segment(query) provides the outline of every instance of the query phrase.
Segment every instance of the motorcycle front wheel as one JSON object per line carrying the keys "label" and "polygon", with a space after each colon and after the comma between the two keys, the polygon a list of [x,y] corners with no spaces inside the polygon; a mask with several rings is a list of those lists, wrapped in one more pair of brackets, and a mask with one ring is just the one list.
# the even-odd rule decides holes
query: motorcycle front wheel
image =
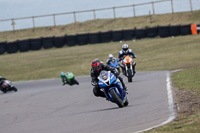
{"label": "motorcycle front wheel", "polygon": [[111,94],[114,101],[121,109],[124,105],[123,102],[120,97],[116,92],[115,89],[111,89],[110,91],[110,95]]}

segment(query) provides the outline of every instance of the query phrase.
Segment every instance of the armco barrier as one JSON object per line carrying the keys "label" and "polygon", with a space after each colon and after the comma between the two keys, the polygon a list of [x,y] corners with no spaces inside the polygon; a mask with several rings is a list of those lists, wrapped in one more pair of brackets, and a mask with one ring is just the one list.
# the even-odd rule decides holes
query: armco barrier
{"label": "armco barrier", "polygon": [[123,36],[123,40],[130,40],[134,38],[135,36],[135,29],[124,29],[123,31],[122,29]]}
{"label": "armco barrier", "polygon": [[5,53],[6,51],[6,47],[4,46],[8,43],[4,42],[0,42],[0,55]]}
{"label": "armco barrier", "polygon": [[187,35],[191,34],[191,24],[187,24],[189,25],[181,25],[180,27],[180,31],[181,35]]}
{"label": "armco barrier", "polygon": [[33,50],[40,50],[42,46],[41,38],[37,39],[39,38],[35,39],[30,39],[30,49]]}
{"label": "armco barrier", "polygon": [[99,32],[95,33],[89,33],[88,37],[89,35],[89,43],[91,44],[100,43],[100,39]]}
{"label": "armco barrier", "polygon": [[169,37],[170,35],[170,26],[159,26],[158,29],[158,35],[161,37]]}
{"label": "armco barrier", "polygon": [[106,32],[100,32],[100,39],[101,43],[104,43],[112,41],[112,31],[108,31]]}
{"label": "armco barrier", "polygon": [[180,31],[180,25],[172,25],[174,26],[170,26],[170,36],[179,36],[181,34]]}
{"label": "armco barrier", "polygon": [[122,30],[118,30],[120,31],[112,31],[112,40],[115,41],[119,41],[123,40],[123,35]]}
{"label": "armco barrier", "polygon": [[17,42],[10,42],[6,44],[6,49],[7,53],[14,53],[18,52],[18,47]]}
{"label": "armco barrier", "polygon": [[21,40],[17,42],[19,51],[22,52],[26,52],[30,50],[31,48],[30,47],[30,43],[29,39],[25,40]]}
{"label": "armco barrier", "polygon": [[54,41],[54,37],[44,37],[46,38],[42,38],[42,47],[45,49],[53,48],[55,46]]}
{"label": "armco barrier", "polygon": [[89,38],[87,37],[89,37],[88,33],[84,33],[86,34],[78,34],[77,37],[79,46],[80,45],[88,44],[89,42]]}
{"label": "armco barrier", "polygon": [[67,35],[66,38],[66,42],[68,46],[74,46],[78,44],[78,40],[77,35]]}
{"label": "armco barrier", "polygon": [[145,29],[136,29],[135,31],[135,35],[136,39],[140,39],[148,37],[147,36],[147,30]]}
{"label": "armco barrier", "polygon": [[59,36],[54,38],[54,46],[57,48],[63,47],[66,43],[66,36],[65,35],[63,36]]}
{"label": "armco barrier", "polygon": [[158,27],[150,27],[148,28],[147,26],[147,37],[151,38],[155,38],[154,37],[158,36]]}

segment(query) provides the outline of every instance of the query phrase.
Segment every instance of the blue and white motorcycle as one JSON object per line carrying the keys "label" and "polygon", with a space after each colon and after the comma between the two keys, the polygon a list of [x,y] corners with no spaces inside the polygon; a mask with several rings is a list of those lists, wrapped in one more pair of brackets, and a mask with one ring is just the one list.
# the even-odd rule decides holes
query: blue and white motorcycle
{"label": "blue and white motorcycle", "polygon": [[121,83],[117,77],[116,79],[116,76],[109,71],[103,71],[105,70],[101,71],[99,77],[98,75],[99,82],[98,80],[98,84],[102,90],[103,90],[105,95],[108,100],[114,103],[115,103],[121,108],[128,105],[129,104],[127,96],[127,94],[124,90],[121,84]]}
{"label": "blue and white motorcycle", "polygon": [[120,74],[120,67],[118,61],[118,59],[113,58],[110,62],[110,64],[108,64],[112,67],[116,68]]}

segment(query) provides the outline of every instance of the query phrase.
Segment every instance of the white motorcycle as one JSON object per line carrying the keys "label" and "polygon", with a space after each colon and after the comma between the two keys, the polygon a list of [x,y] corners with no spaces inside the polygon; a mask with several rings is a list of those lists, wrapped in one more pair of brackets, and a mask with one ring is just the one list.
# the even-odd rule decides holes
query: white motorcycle
{"label": "white motorcycle", "polygon": [[11,83],[12,82],[8,80],[4,80],[2,85],[1,90],[3,93],[7,93],[7,91],[13,91],[17,92],[17,88]]}

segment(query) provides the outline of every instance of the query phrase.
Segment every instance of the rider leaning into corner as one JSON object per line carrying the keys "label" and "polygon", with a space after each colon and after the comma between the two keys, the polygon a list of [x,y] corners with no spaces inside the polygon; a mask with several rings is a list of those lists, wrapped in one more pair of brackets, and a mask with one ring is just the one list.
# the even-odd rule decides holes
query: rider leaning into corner
{"label": "rider leaning into corner", "polygon": [[[128,44],[124,44],[122,45],[122,49],[123,50],[119,51],[119,55],[118,60],[121,61],[120,66],[122,69],[124,75],[125,70],[124,72],[125,69],[122,63],[122,60],[126,57],[124,56],[129,56],[133,58],[136,58],[136,55],[134,54],[132,49],[129,49],[129,48]],[[136,73],[135,69],[136,63],[134,63],[133,66],[133,72]]]}
{"label": "rider leaning into corner", "polygon": [[6,80],[6,78],[0,76],[0,90],[2,87],[2,83],[3,85],[4,80]]}
{"label": "rider leaning into corner", "polygon": [[125,85],[122,78],[119,75],[119,73],[117,69],[113,68],[108,65],[104,64],[104,63],[97,59],[94,59],[92,62],[91,67],[92,67],[90,72],[92,81],[91,80],[91,84],[95,87],[93,87],[93,92],[95,96],[105,97],[104,92],[100,91],[101,88],[99,87],[98,82],[98,77],[101,71],[103,70],[110,71],[119,79],[122,84],[124,90],[127,91],[128,88]]}

